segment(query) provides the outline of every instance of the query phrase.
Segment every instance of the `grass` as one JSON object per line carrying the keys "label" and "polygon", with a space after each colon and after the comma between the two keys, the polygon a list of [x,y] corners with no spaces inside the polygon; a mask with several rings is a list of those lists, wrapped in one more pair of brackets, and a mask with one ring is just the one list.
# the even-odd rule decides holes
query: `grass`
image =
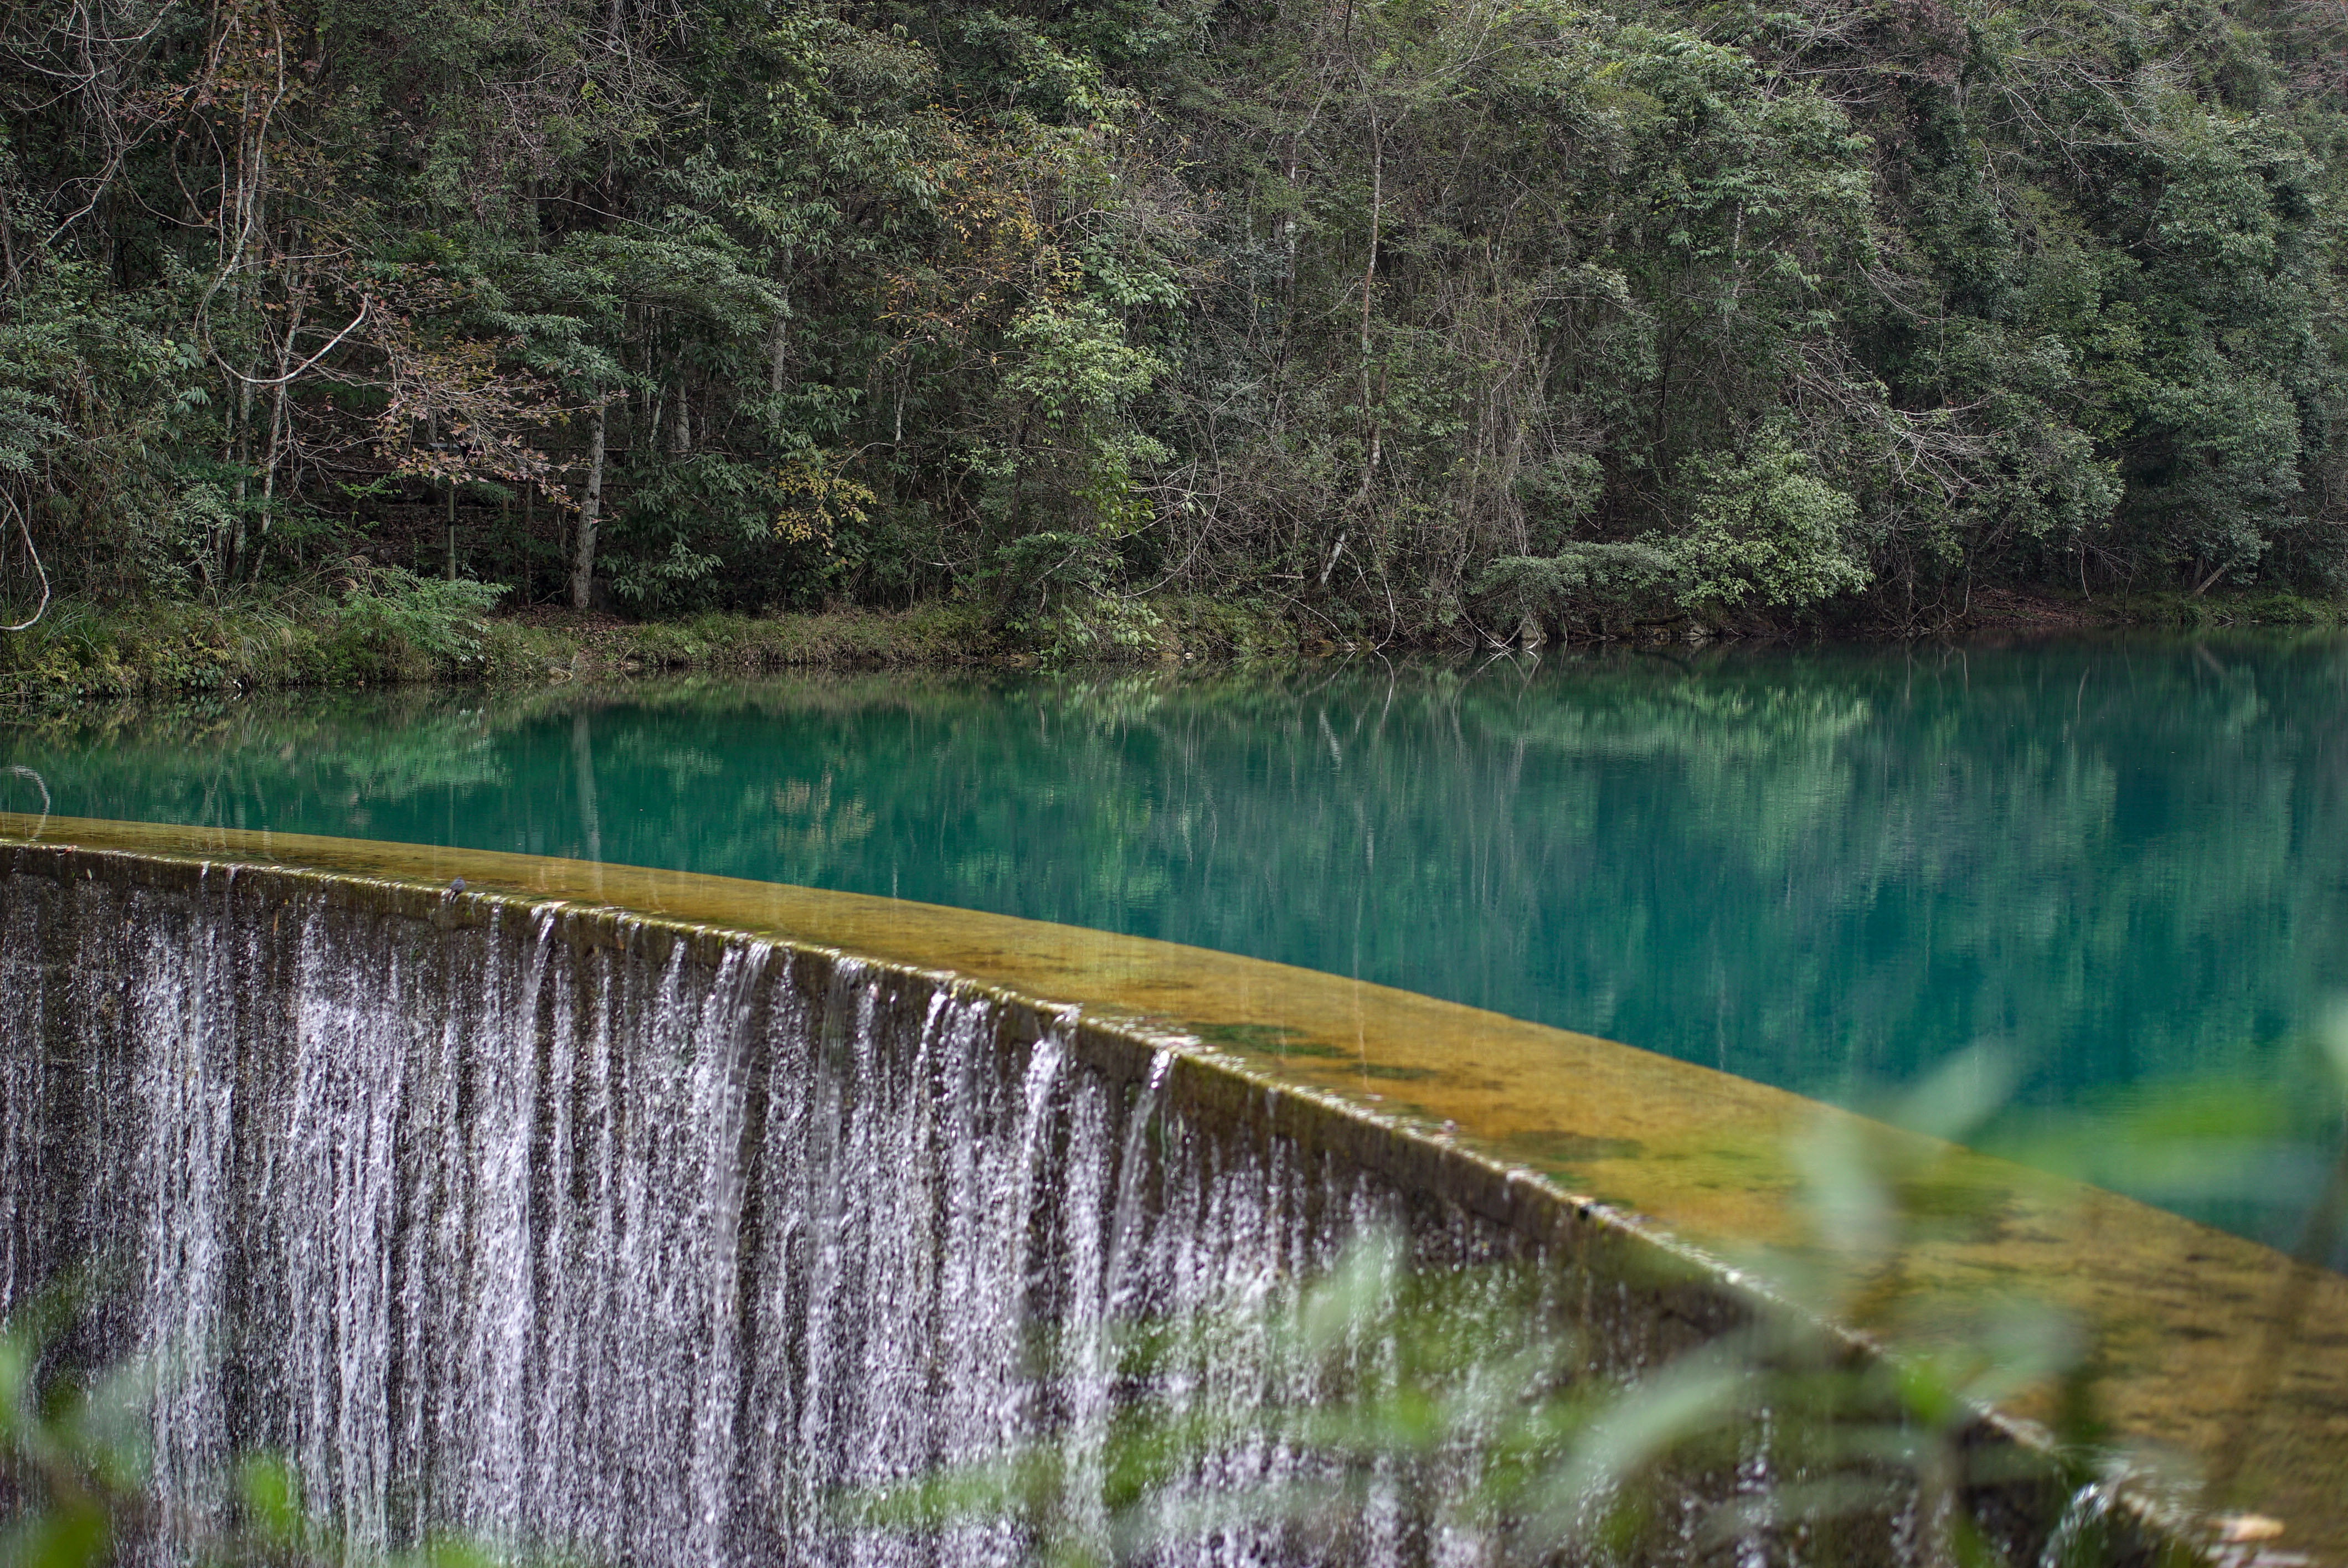
{"label": "grass", "polygon": [[[395,568],[373,568],[364,578],[211,602],[169,600],[108,606],[61,597],[29,631],[0,635],[0,706],[42,711],[89,702],[295,687],[354,687],[439,681],[523,684],[642,671],[743,673],[788,669],[901,669],[1147,662],[1333,651],[1325,628],[1262,600],[1170,596],[1074,601],[1006,626],[980,604],[942,601],[897,610],[854,609],[754,615],[714,612],[635,623],[611,615],[540,609],[497,614],[493,586],[419,577]],[[1968,630],[2157,627],[2198,630],[2255,626],[2339,627],[2348,623],[2348,604],[2278,591],[2208,595],[2160,592],[2081,599],[2001,591],[1959,624]]]}
{"label": "grass", "polygon": [[2192,630],[2262,625],[2337,627],[2348,621],[2348,604],[2273,589],[2197,598],[2177,591],[2133,595],[2116,600],[2107,613],[2114,623],[2164,626]]}
{"label": "grass", "polygon": [[0,705],[46,710],[86,702],[298,687],[354,687],[433,681],[529,683],[640,671],[705,671],[718,674],[807,668],[903,668],[1149,661],[1293,651],[1299,640],[1283,616],[1251,603],[1200,600],[1105,600],[1033,624],[1002,628],[982,606],[947,601],[899,610],[853,610],[753,615],[709,612],[675,620],[631,622],[608,615],[541,610],[498,615],[489,585],[445,582],[378,567],[363,581],[346,578],[330,590],[297,589],[212,603],[168,600],[115,607],[61,598],[32,630],[0,636]]}

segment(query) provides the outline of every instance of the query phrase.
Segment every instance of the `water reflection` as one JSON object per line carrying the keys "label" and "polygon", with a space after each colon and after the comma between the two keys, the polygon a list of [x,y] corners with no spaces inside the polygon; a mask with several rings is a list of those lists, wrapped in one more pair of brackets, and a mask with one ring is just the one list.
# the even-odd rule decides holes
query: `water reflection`
{"label": "water reflection", "polygon": [[693,682],[510,694],[406,692],[106,715],[12,733],[5,760],[39,772],[59,812],[448,843],[807,883],[1118,929],[1345,973],[1616,1038],[1828,1097],[1852,1098],[1984,1039],[2003,1041],[2022,1068],[2021,1109],[2091,1110],[2102,1129],[2219,1113],[2192,1167],[2096,1131],[2034,1153],[2258,1235],[2289,1231],[2271,1200],[2313,1190],[2324,1103],[2233,1105],[2232,1085],[2316,1081],[2306,1034],[2328,996],[2348,987],[2348,741],[2338,722],[2348,648],[2333,640],[2070,642],[2009,647],[1574,654],[1461,668],[1371,661],[1282,672]]}

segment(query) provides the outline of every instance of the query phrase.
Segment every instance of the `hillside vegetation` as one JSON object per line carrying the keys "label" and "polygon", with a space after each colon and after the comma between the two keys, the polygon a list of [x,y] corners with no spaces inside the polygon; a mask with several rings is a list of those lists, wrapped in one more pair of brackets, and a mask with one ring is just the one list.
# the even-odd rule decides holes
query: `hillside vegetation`
{"label": "hillside vegetation", "polygon": [[1804,0],[1589,7],[1550,0],[1078,0],[1066,4],[800,4],[791,0],[64,0],[0,8],[0,604],[28,614],[46,579],[77,605],[359,596],[445,574],[641,616],[958,601],[997,635],[1143,617],[1159,592],[1274,606],[1340,636],[1815,618],[1911,629],[1944,621],[1981,589],[2338,592],[2348,579],[2348,0]]}

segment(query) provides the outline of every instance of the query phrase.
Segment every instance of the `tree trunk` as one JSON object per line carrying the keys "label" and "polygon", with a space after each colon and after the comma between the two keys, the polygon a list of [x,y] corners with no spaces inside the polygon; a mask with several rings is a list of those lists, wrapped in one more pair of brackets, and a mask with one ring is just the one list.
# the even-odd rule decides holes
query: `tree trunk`
{"label": "tree trunk", "polygon": [[[1372,506],[1374,479],[1379,459],[1382,431],[1375,410],[1372,380],[1373,343],[1372,331],[1375,275],[1379,256],[1383,203],[1383,131],[1374,95],[1369,98],[1373,185],[1367,256],[1362,285],[1362,303],[1359,335],[1361,415],[1365,439],[1357,503],[1365,508]],[[1323,587],[1344,544],[1342,529],[1339,540],[1321,575]]]}
{"label": "tree trunk", "polygon": [[457,514],[458,479],[452,475],[447,482],[445,532],[445,579],[453,582],[457,578]]}
{"label": "tree trunk", "polygon": [[580,514],[571,584],[572,608],[582,611],[590,607],[594,550],[602,500],[605,456],[606,406],[598,404],[592,430],[588,481]]}

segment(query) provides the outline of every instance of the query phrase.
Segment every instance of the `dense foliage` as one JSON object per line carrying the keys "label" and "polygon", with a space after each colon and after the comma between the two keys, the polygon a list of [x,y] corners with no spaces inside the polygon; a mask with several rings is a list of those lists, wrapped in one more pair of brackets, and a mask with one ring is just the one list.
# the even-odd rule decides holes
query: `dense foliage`
{"label": "dense foliage", "polygon": [[10,604],[32,602],[28,538],[62,589],[117,601],[358,583],[386,566],[510,582],[520,597],[654,611],[965,597],[1015,628],[1081,603],[1141,618],[1158,587],[1272,600],[1345,631],[1781,614],[1807,608],[1910,625],[1944,616],[1979,584],[2337,587],[2348,579],[2348,4],[2341,0],[1626,0],[1607,11],[1551,0],[63,0],[0,9],[0,503]]}

